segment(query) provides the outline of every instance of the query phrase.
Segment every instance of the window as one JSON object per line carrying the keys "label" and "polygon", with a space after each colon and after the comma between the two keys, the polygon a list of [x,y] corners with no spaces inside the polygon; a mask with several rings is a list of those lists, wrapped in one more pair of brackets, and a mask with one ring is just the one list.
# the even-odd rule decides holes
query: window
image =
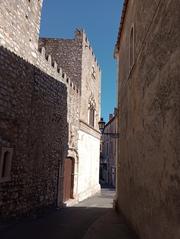
{"label": "window", "polygon": [[95,100],[92,93],[91,94],[91,95],[89,99],[88,110],[88,122],[90,126],[94,127],[95,125],[95,114],[96,110],[94,109],[96,109],[96,105]]}
{"label": "window", "polygon": [[130,38],[130,44],[129,49],[130,53],[129,51],[129,56],[130,60],[129,58],[130,64],[130,72],[134,64],[134,26],[131,27]]}
{"label": "window", "polygon": [[92,105],[89,109],[89,125],[93,127],[94,127],[95,121],[95,110],[93,106]]}
{"label": "window", "polygon": [[95,67],[93,65],[92,67],[92,78],[95,79],[96,77]]}
{"label": "window", "polygon": [[0,182],[5,182],[10,180],[11,167],[11,163],[12,159],[13,149],[11,148],[2,148],[0,162]]}

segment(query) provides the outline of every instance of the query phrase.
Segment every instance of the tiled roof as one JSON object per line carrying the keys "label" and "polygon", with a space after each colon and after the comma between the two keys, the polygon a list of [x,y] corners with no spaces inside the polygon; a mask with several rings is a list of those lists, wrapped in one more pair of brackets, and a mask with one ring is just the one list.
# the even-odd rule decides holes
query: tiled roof
{"label": "tiled roof", "polygon": [[127,7],[129,0],[124,0],[124,2],[122,12],[120,23],[119,31],[118,33],[117,42],[116,42],[114,55],[116,55],[116,54],[119,50],[120,39],[121,37],[123,26],[126,13]]}

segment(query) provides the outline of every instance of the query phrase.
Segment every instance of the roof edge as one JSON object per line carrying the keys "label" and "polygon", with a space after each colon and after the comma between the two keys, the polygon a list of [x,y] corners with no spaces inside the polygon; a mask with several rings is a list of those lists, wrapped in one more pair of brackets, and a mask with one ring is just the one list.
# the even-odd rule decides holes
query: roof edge
{"label": "roof edge", "polygon": [[129,0],[124,0],[124,2],[122,10],[122,14],[121,16],[119,30],[117,40],[115,45],[114,54],[114,58],[116,58],[119,51],[119,45],[120,41],[123,28],[124,24],[125,16],[126,16],[127,8]]}
{"label": "roof edge", "polygon": [[115,120],[117,116],[117,114],[116,114],[105,124],[105,128]]}

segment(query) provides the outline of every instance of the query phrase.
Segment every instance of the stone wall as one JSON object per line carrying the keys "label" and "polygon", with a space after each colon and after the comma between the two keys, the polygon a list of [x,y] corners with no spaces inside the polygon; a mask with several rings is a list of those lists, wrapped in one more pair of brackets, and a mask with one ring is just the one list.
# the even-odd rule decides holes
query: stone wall
{"label": "stone wall", "polygon": [[[180,73],[180,33],[179,29],[180,19],[180,2],[177,0],[172,0],[144,1],[146,0],[134,1],[129,0],[128,6],[120,42],[119,59],[120,84],[119,93],[119,129],[121,136],[119,142],[118,177],[118,185],[117,189],[118,201],[118,206],[138,233],[142,239],[180,239],[179,220],[180,206],[179,202],[180,194],[180,165],[179,161],[180,157],[180,83],[179,79]],[[130,33],[132,25],[134,26],[134,35],[135,57],[132,69],[129,68],[129,47]]]}
{"label": "stone wall", "polygon": [[73,39],[61,39],[41,38],[39,40],[39,48],[40,50],[43,46],[46,50],[47,54],[52,56],[52,60],[53,58],[57,63],[66,73],[71,80],[76,85],[80,88],[81,80],[81,75],[82,67],[81,69],[82,61],[82,39],[75,36],[75,38]]}
{"label": "stone wall", "polygon": [[[40,23],[42,4],[43,0],[31,1],[33,0],[0,0],[0,23],[1,21],[0,30],[0,45],[9,50],[40,69],[47,74],[60,81],[71,87],[76,91],[78,91],[78,86],[75,79],[72,83],[69,77],[62,68],[66,66],[66,64],[62,64],[62,62],[58,62],[53,58],[51,56],[50,51],[46,51],[44,47],[39,47],[39,33]],[[75,78],[75,76],[72,77]]]}
{"label": "stone wall", "polygon": [[49,76],[14,54],[5,49],[0,47],[0,116],[0,136],[1,156],[4,147],[13,149],[12,161],[10,179],[6,182],[0,181],[0,217],[16,216],[29,213],[30,211],[49,206],[56,206],[58,198],[62,204],[62,182],[58,180],[62,177],[63,161],[67,151],[68,136],[67,113],[67,89],[65,85]]}
{"label": "stone wall", "polygon": [[[0,205],[2,208],[2,216],[6,211],[6,207],[11,208],[7,210],[7,215],[14,215],[26,213],[32,209],[49,205],[55,205],[62,206],[63,174],[64,163],[63,159],[70,157],[75,159],[75,164],[74,195],[78,195],[78,185],[79,161],[84,162],[84,158],[79,158],[78,153],[78,137],[80,125],[81,102],[82,104],[82,110],[86,110],[85,123],[85,132],[91,134],[96,141],[99,136],[97,125],[100,110],[99,106],[100,102],[100,77],[99,73],[100,69],[84,32],[79,30],[76,31],[74,39],[41,39],[38,46],[39,29],[42,0],[36,1],[29,0],[17,1],[12,0],[11,3],[5,0],[0,2],[0,19],[2,23],[0,27],[0,46],[3,46],[2,51],[8,52],[1,66],[7,74],[6,78],[12,80],[14,92],[19,92],[15,96],[18,100],[17,106],[19,107],[13,116],[16,120],[20,108],[23,117],[25,117],[25,122],[19,122],[20,118],[18,118],[16,127],[18,139],[15,140],[13,134],[7,133],[8,140],[13,142],[7,146],[13,149],[12,172],[12,181],[0,184],[3,192]],[[82,88],[83,88],[83,99],[86,99],[85,94],[90,98],[89,92],[95,91],[96,113],[95,129],[92,127],[88,127],[88,101],[80,100]],[[86,85],[91,77],[92,71],[92,64],[94,64],[96,72],[98,76],[94,84],[90,83],[93,87],[87,88],[81,87],[82,77],[86,77]],[[8,115],[10,110],[6,108],[8,100],[14,102],[13,95],[4,95],[2,103],[2,120],[5,111]],[[97,154],[92,160],[92,164],[99,162],[99,151],[97,150]],[[18,180],[20,173],[23,175],[22,188]],[[9,119],[6,124],[2,121],[2,132],[8,126]],[[20,158],[19,163],[22,156],[22,166],[17,163],[16,153]],[[5,84],[6,90],[11,92],[11,88],[8,82]],[[82,59],[86,59],[86,54],[83,53],[85,47],[88,47],[87,61]],[[18,81],[25,80],[29,83],[29,88],[24,82],[18,85]],[[88,64],[87,72],[83,70],[83,64]],[[19,127],[22,132],[22,139],[20,142]],[[11,188],[15,184],[16,195]],[[9,204],[5,203],[6,197],[9,197]],[[9,192],[6,188],[12,183]],[[17,90],[20,85],[22,87],[22,91]],[[20,106],[25,97],[24,105]],[[13,53],[4,50],[5,47]],[[3,95],[4,88],[0,89]],[[28,68],[23,72],[24,67]],[[61,160],[59,165],[58,157]],[[25,186],[29,185],[30,190]],[[15,205],[16,200],[19,206]],[[19,79],[15,83],[15,78]],[[4,81],[4,72],[2,78]],[[98,183],[98,174],[96,180]],[[30,163],[28,166],[27,159]],[[95,166],[94,170],[98,171]],[[54,185],[58,185],[56,189]],[[19,192],[21,189],[22,195]],[[16,150],[16,143],[18,146]]]}
{"label": "stone wall", "polygon": [[40,38],[39,41],[39,49],[40,55],[36,61],[36,65],[41,69],[49,74],[53,77],[61,81],[66,84],[68,93],[67,95],[68,109],[67,116],[69,137],[68,144],[69,151],[67,157],[77,157],[77,151],[78,133],[79,125],[80,103],[80,88],[81,80],[80,82],[81,76],[81,42],[76,38],[71,40],[67,39],[56,39]]}
{"label": "stone wall", "polygon": [[[68,152],[66,156],[74,159],[75,165],[74,164],[75,172],[75,178],[78,171],[77,167],[78,167],[77,163],[78,159],[78,136],[79,122],[80,106],[80,102],[81,66],[81,42],[77,39],[53,39],[41,38],[39,41],[39,50],[41,53],[41,59],[36,63],[41,69],[46,71],[54,77],[56,77],[67,85],[67,90],[68,92],[67,97],[68,109],[67,113],[68,129]],[[50,61],[44,61],[43,58],[48,60],[47,56],[49,56],[51,61],[50,68],[46,67],[46,63]],[[57,65],[56,70],[51,72],[52,66],[52,61]],[[77,188],[75,184],[73,193],[74,197],[77,193]],[[62,67],[66,71],[67,75],[62,71]],[[57,70],[60,65],[59,72],[57,74]]]}
{"label": "stone wall", "polygon": [[[80,72],[79,68],[73,69],[73,60],[71,63],[71,68],[66,62],[64,63],[63,57],[65,57],[64,53],[61,48],[62,54],[60,58],[62,61],[57,62],[58,58],[55,58],[48,53],[54,53],[47,50],[42,46],[38,48],[40,19],[42,4],[42,0],[36,1],[29,0],[17,1],[12,0],[11,2],[4,0],[6,1],[0,1],[0,19],[2,23],[0,27],[0,45],[19,56],[24,60],[30,63],[32,67],[38,68],[42,75],[48,75],[48,77],[54,81],[62,82],[64,84],[67,104],[67,110],[64,115],[67,122],[67,141],[64,145],[67,151],[66,152],[63,159],[67,157],[73,157],[77,158],[77,149],[79,122],[80,92],[79,77]],[[64,166],[62,161],[59,186],[61,192],[63,189],[64,174],[63,172]],[[56,197],[58,206],[62,206],[62,192]],[[76,54],[78,48],[81,44],[77,36],[76,38],[74,50]],[[65,73],[62,67],[72,69],[70,73],[75,72],[69,76]],[[61,134],[63,139],[66,134],[66,127],[64,127],[65,132],[61,131],[58,133]],[[11,67],[8,65],[4,66],[7,71],[11,71]],[[72,46],[71,45],[68,52],[72,52]],[[46,85],[41,87],[46,89]],[[78,62],[76,58],[74,62]],[[73,57],[70,57],[72,61]],[[77,166],[74,169],[77,170]],[[53,94],[53,89],[51,93]],[[46,94],[45,90],[44,94]],[[42,99],[38,101],[44,100]]]}
{"label": "stone wall", "polygon": [[[101,71],[94,53],[86,36],[85,32],[80,30],[76,30],[74,39],[58,39],[44,38],[40,38],[39,43],[39,49],[44,48],[47,55],[51,55],[51,57],[66,73],[74,85],[75,84],[79,89],[81,93],[80,106],[81,110],[80,111],[80,119],[88,124],[89,122],[88,116],[88,112],[89,102],[94,99],[96,106],[95,125],[95,129],[98,130],[98,122],[100,118],[100,111],[101,79]],[[92,72],[94,68],[94,73]]]}
{"label": "stone wall", "polygon": [[[101,72],[95,56],[86,35],[84,31],[80,30],[76,30],[74,39],[58,39],[44,38],[40,38],[39,43],[39,47],[40,51],[45,50],[46,54],[51,56],[51,59],[57,63],[67,74],[68,80],[72,82],[80,91],[81,95],[80,100],[80,119],[87,124],[89,123],[88,113],[89,107],[89,102],[94,99],[96,107],[95,120],[95,129],[98,130],[98,124],[100,117],[100,111],[101,79]],[[36,65],[42,67],[41,61]],[[94,78],[93,75],[93,67],[94,69]]]}
{"label": "stone wall", "polygon": [[40,20],[42,4],[42,0],[4,0],[0,0],[0,23],[1,21],[0,30],[0,44],[7,48],[9,48],[17,54],[25,58],[26,59],[31,60],[37,58],[38,40],[39,36]]}
{"label": "stone wall", "polygon": [[94,129],[98,130],[99,132],[99,128],[98,123],[100,119],[101,96],[101,70],[89,41],[88,40],[85,33],[83,31],[82,36],[82,49],[83,47],[82,56],[82,77],[81,90],[82,94],[81,99],[81,107],[80,120],[88,124],[89,124],[89,107],[92,102],[95,106],[95,118]]}
{"label": "stone wall", "polygon": [[[74,191],[74,197],[78,200],[82,200],[95,193],[99,190],[99,159],[100,135],[98,129],[98,124],[100,117],[100,97],[101,75],[100,69],[90,44],[84,31],[80,30],[76,30],[74,39],[57,39],[41,38],[39,41],[39,49],[45,49],[46,53],[50,55],[53,60],[57,62],[57,64],[63,68],[67,74],[68,80],[78,88],[80,93],[79,98],[75,98],[71,99],[72,94],[70,94],[70,100],[69,107],[73,106],[75,110],[73,114],[68,114],[72,116],[68,118],[70,132],[69,150],[68,155],[75,159],[75,168]],[[94,127],[89,125],[89,110],[91,101],[94,103],[95,109],[95,116],[94,114],[95,122]],[[71,140],[72,138],[74,142],[72,148]],[[72,154],[74,149],[78,154]],[[89,173],[94,176],[89,178]],[[87,165],[87,158],[89,163]]]}

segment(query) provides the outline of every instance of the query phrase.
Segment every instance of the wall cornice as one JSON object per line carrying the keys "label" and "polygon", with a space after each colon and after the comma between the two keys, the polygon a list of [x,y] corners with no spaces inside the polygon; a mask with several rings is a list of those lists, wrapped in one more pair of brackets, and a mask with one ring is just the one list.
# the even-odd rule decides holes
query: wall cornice
{"label": "wall cornice", "polygon": [[90,135],[99,139],[100,139],[100,132],[89,125],[85,122],[81,120],[80,121],[80,128],[79,129]]}

